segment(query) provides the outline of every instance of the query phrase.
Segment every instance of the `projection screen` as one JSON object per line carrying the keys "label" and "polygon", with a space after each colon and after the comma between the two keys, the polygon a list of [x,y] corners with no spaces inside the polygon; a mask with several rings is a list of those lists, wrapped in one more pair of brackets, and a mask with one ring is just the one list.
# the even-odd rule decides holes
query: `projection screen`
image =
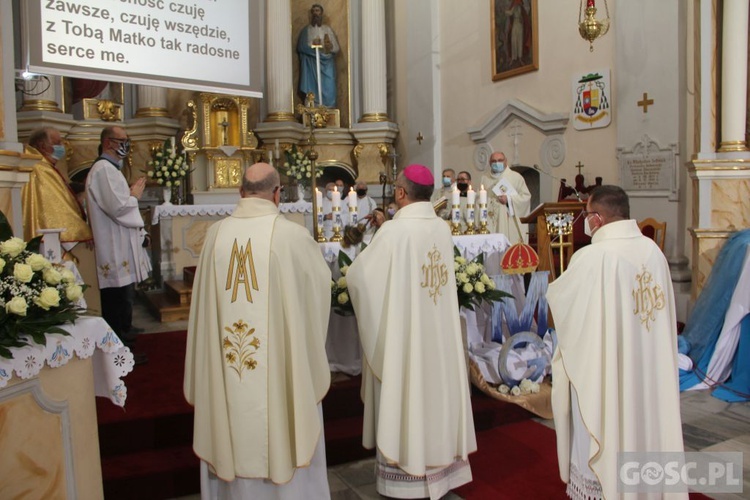
{"label": "projection screen", "polygon": [[23,0],[23,55],[27,71],[38,73],[258,97],[262,97],[262,29],[260,0]]}

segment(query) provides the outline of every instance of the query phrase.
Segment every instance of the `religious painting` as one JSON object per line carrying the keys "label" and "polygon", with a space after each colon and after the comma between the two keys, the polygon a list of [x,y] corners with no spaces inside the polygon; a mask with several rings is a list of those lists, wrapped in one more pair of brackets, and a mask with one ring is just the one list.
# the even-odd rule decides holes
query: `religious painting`
{"label": "religious painting", "polygon": [[514,76],[538,70],[538,51],[537,0],[491,0],[492,18],[492,63],[493,73],[492,80],[497,81]]}
{"label": "religious painting", "polygon": [[572,98],[573,102],[572,119],[573,125],[576,130],[589,130],[608,126],[611,122],[611,96],[610,73],[609,68],[590,72],[575,74],[572,81]]}

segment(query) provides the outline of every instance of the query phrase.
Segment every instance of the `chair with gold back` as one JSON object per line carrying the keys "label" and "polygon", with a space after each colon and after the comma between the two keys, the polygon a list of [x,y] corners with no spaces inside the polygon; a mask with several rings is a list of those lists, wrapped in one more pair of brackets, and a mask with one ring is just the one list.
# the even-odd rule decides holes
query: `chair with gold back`
{"label": "chair with gold back", "polygon": [[654,240],[661,250],[664,251],[664,247],[666,231],[666,222],[660,222],[652,218],[647,218],[638,222],[639,228],[644,236],[646,236]]}

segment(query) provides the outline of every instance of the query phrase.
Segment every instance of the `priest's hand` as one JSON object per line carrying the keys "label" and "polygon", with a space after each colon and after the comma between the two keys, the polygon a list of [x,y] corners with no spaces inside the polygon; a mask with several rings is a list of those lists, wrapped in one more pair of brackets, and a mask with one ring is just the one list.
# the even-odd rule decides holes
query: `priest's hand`
{"label": "priest's hand", "polygon": [[507,206],[508,204],[508,200],[507,195],[503,194],[498,196],[498,201],[503,205]]}
{"label": "priest's hand", "polygon": [[140,177],[134,184],[130,186],[130,194],[140,200],[141,197],[145,188],[146,182],[146,177]]}

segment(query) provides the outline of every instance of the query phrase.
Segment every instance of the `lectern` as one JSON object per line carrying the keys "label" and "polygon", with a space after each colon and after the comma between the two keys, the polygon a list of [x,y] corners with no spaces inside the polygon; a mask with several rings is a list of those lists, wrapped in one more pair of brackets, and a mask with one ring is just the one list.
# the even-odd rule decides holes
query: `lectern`
{"label": "lectern", "polygon": [[[539,262],[538,271],[546,270],[550,272],[550,279],[554,280],[559,273],[560,266],[554,263],[559,262],[560,248],[564,251],[563,265],[566,268],[574,251],[590,243],[590,238],[583,232],[583,219],[580,215],[587,205],[583,202],[572,201],[570,202],[553,202],[540,204],[526,217],[519,219],[523,223],[536,225],[536,249],[539,256]],[[556,234],[550,235],[547,225],[547,218],[557,214],[571,214],[573,221],[573,231],[566,235],[560,236]]]}

